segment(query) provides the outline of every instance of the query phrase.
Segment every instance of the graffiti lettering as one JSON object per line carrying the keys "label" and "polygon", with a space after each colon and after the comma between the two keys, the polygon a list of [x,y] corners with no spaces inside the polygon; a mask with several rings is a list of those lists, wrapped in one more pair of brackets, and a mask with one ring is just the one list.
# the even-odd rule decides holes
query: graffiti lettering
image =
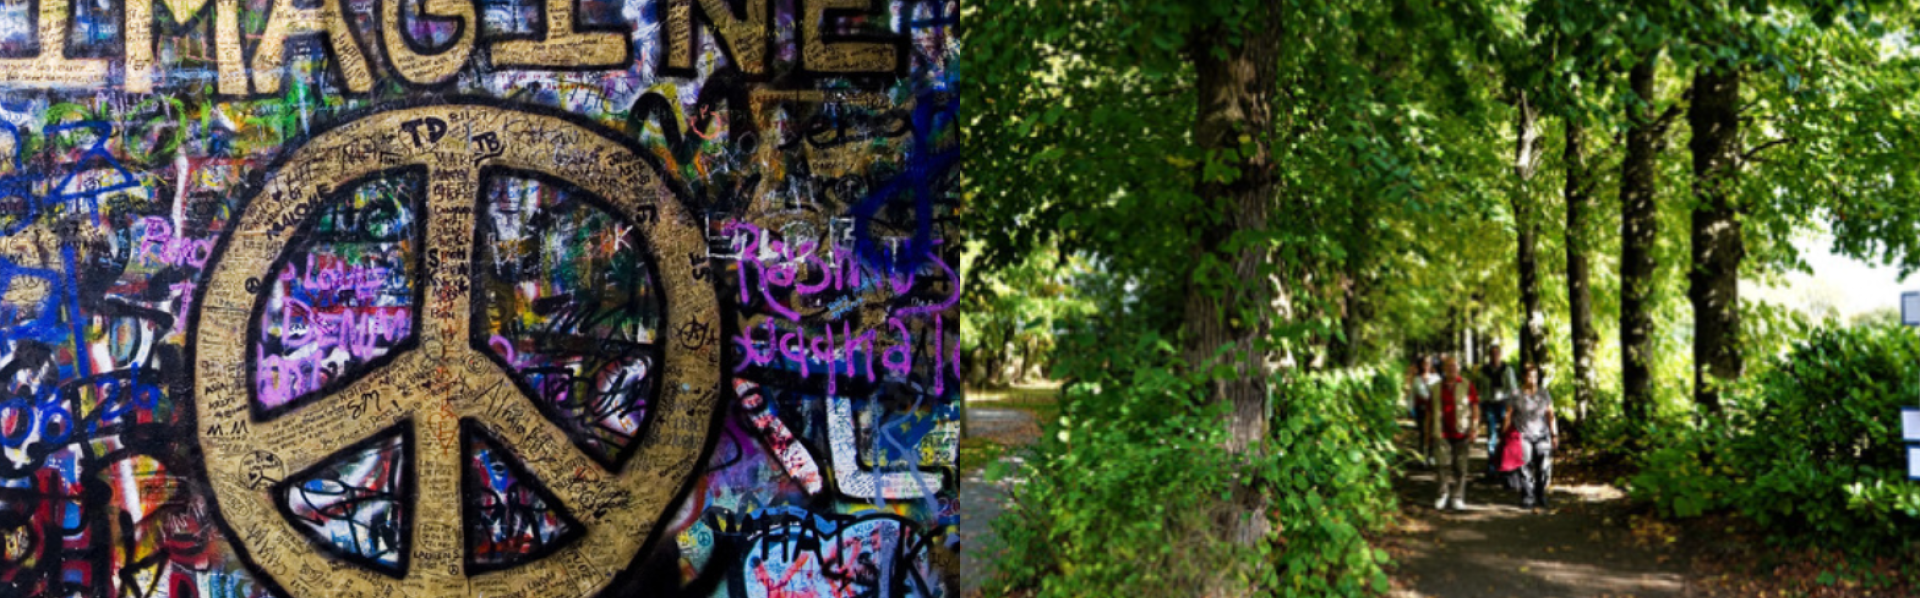
{"label": "graffiti lettering", "polygon": [[35,1],[0,9],[0,380],[0,595],[12,597],[359,598],[478,596],[955,596],[959,405],[957,188],[952,0],[258,0]]}

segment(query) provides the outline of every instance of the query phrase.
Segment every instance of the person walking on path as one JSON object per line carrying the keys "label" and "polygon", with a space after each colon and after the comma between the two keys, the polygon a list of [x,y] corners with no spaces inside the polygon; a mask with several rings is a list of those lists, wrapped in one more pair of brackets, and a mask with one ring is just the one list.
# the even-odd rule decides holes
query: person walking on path
{"label": "person walking on path", "polygon": [[1497,342],[1489,346],[1489,361],[1482,368],[1481,377],[1489,395],[1483,410],[1488,432],[1487,448],[1488,462],[1486,474],[1488,482],[1497,480],[1500,434],[1504,428],[1503,423],[1508,411],[1508,402],[1520,391],[1514,367],[1502,360],[1502,348]]}
{"label": "person walking on path", "polygon": [[1432,394],[1433,405],[1429,409],[1428,426],[1431,433],[1444,439],[1438,446],[1440,491],[1435,508],[1461,510],[1466,508],[1465,498],[1472,440],[1477,437],[1481,409],[1478,394],[1471,383],[1460,375],[1458,362],[1452,355],[1443,360],[1445,375],[1441,381],[1441,388]]}
{"label": "person walking on path", "polygon": [[1431,398],[1431,391],[1439,379],[1434,373],[1432,363],[1427,356],[1417,356],[1409,365],[1405,384],[1413,420],[1418,431],[1417,455],[1420,462],[1429,467],[1433,466],[1433,450],[1432,441],[1426,421],[1426,416]]}
{"label": "person walking on path", "polygon": [[1529,363],[1525,365],[1524,384],[1521,390],[1509,404],[1506,419],[1509,430],[1517,429],[1519,442],[1525,449],[1525,463],[1518,472],[1522,508],[1550,508],[1548,493],[1552,470],[1552,454],[1557,447],[1557,422],[1552,399],[1540,383],[1540,370],[1537,364]]}

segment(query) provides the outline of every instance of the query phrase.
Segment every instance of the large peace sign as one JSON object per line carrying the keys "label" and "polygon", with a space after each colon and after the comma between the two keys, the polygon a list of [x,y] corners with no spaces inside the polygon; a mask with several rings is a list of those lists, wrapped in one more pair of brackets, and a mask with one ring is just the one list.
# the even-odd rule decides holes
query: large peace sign
{"label": "large peace sign", "polygon": [[[240,215],[213,262],[197,318],[194,360],[199,439],[218,510],[244,553],[282,588],[296,595],[379,597],[471,595],[583,596],[599,592],[633,559],[694,473],[718,403],[720,347],[660,343],[644,430],[627,461],[585,452],[538,406],[500,358],[475,338],[474,277],[482,178],[504,169],[557,180],[601,199],[631,224],[651,256],[705,255],[705,236],[650,158],[584,125],[555,116],[482,104],[445,104],[380,111],[317,135],[279,164]],[[425,178],[424,254],[433,271],[413,274],[422,303],[413,306],[412,340],[369,364],[372,369],[282,405],[262,406],[253,376],[255,332],[265,293],[260,287],[289,249],[299,223],[322,209],[322,202],[354,183],[397,170],[410,170]],[[400,530],[389,530],[398,558],[375,567],[306,534],[288,515],[289,482],[353,449],[388,449]],[[464,451],[474,437],[517,458],[510,473],[533,485],[568,527],[525,561],[506,566],[475,560],[467,525],[477,507],[463,496],[463,478],[475,456]],[[718,321],[714,290],[687,268],[655,269],[665,330]]]}

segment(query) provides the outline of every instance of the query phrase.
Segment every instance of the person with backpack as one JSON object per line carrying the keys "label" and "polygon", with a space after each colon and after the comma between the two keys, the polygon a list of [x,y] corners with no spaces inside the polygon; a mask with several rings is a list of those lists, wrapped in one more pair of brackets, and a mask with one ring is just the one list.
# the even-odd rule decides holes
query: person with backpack
{"label": "person with backpack", "polygon": [[1528,509],[1551,508],[1548,493],[1552,470],[1552,454],[1557,447],[1557,422],[1552,399],[1541,384],[1540,370],[1536,363],[1528,363],[1525,368],[1524,385],[1519,393],[1509,402],[1507,419],[1508,431],[1517,430],[1518,434],[1514,438],[1523,448],[1522,464],[1517,473],[1519,489],[1522,496],[1522,507]]}
{"label": "person with backpack", "polygon": [[1443,359],[1444,375],[1439,384],[1439,388],[1430,392],[1432,404],[1428,410],[1427,426],[1430,434],[1443,439],[1437,446],[1440,488],[1436,509],[1464,510],[1472,440],[1478,436],[1478,426],[1482,416],[1478,394],[1472,383],[1461,376],[1457,360],[1452,355]]}
{"label": "person with backpack", "polygon": [[1481,369],[1481,378],[1489,396],[1483,411],[1489,436],[1487,442],[1488,465],[1485,479],[1490,482],[1497,481],[1500,435],[1508,409],[1508,402],[1520,392],[1517,376],[1512,365],[1503,361],[1501,346],[1496,342],[1489,346],[1489,360]]}

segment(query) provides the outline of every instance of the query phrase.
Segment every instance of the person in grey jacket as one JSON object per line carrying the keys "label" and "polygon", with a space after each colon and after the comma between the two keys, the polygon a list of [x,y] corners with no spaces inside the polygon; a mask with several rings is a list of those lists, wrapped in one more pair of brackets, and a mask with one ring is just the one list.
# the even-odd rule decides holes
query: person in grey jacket
{"label": "person in grey jacket", "polygon": [[1499,433],[1505,429],[1504,422],[1507,415],[1509,401],[1520,392],[1516,374],[1512,365],[1503,361],[1501,346],[1496,342],[1489,347],[1489,361],[1481,367],[1482,389],[1484,394],[1483,413],[1489,437],[1487,441],[1487,461],[1486,480],[1490,482],[1498,480]]}
{"label": "person in grey jacket", "polygon": [[1550,508],[1548,493],[1552,469],[1552,454],[1557,447],[1557,422],[1552,399],[1540,382],[1540,370],[1536,364],[1530,363],[1525,365],[1522,388],[1508,404],[1505,431],[1518,428],[1522,445],[1525,449],[1526,461],[1518,473],[1523,508]]}

